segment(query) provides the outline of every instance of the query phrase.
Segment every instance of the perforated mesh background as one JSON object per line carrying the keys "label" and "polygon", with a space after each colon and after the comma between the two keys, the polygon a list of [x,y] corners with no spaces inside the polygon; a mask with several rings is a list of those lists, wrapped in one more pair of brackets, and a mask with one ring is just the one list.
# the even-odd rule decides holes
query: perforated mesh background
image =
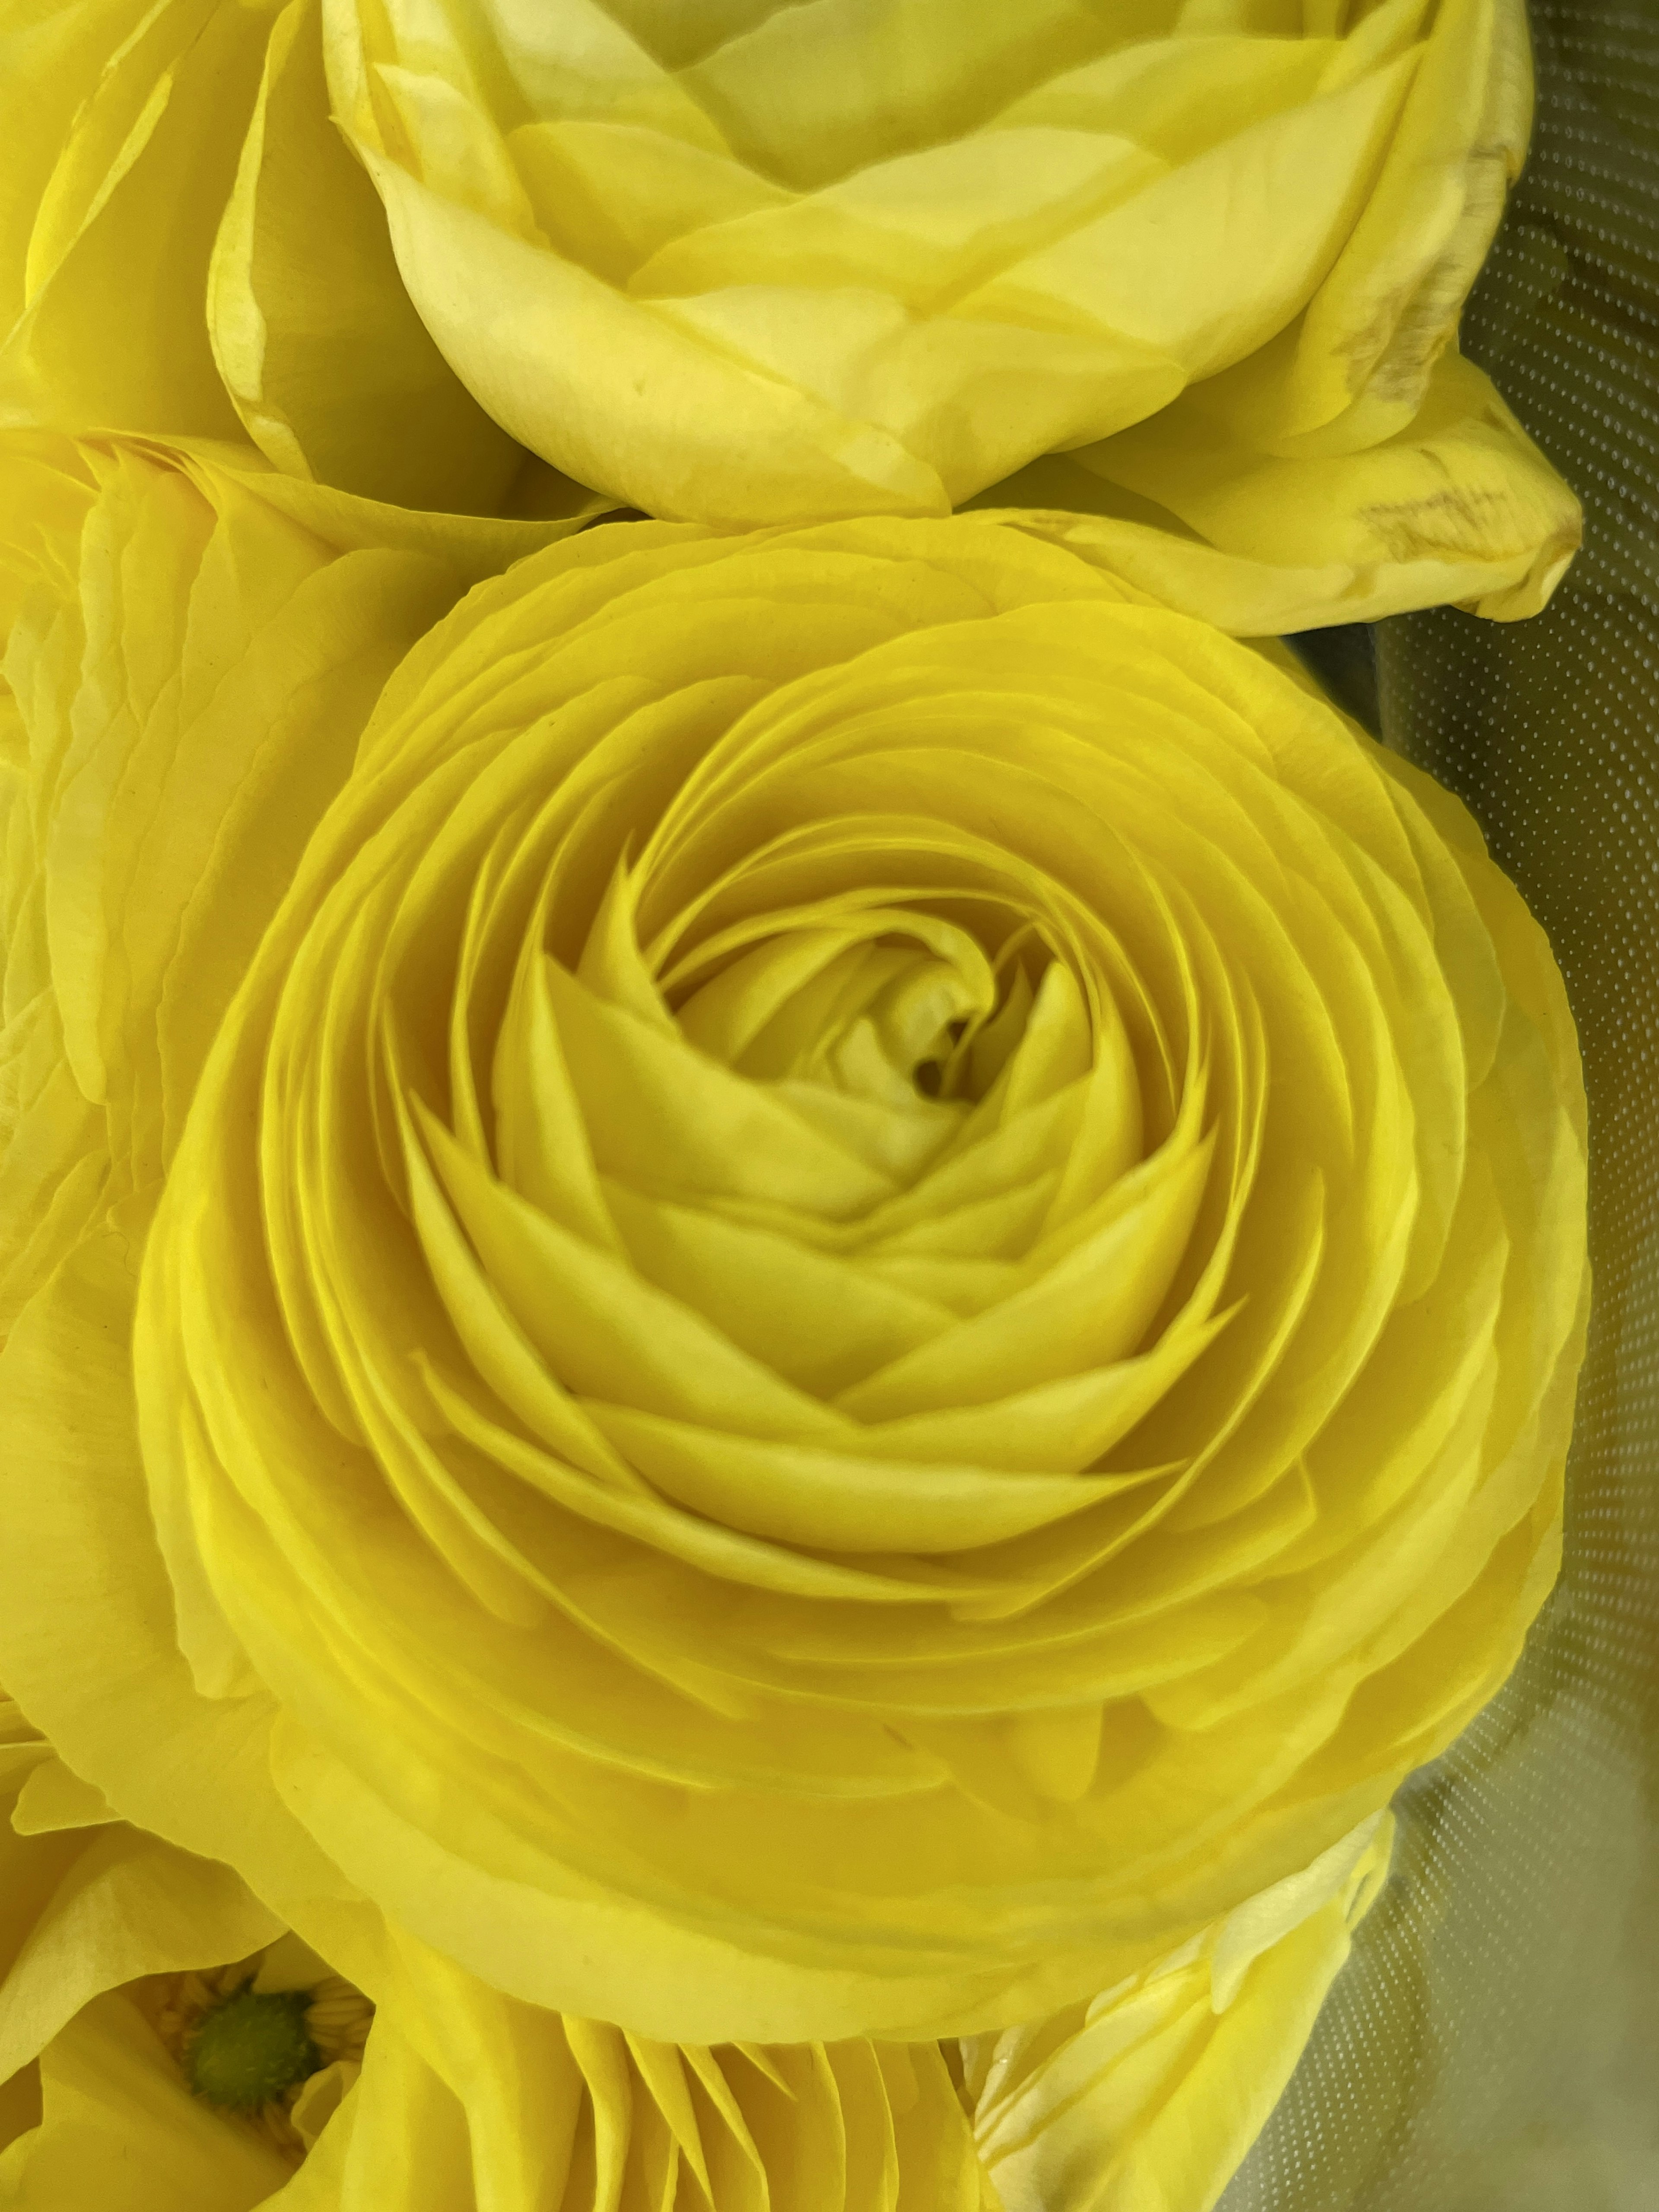
{"label": "perforated mesh background", "polygon": [[[1596,1303],[1571,1468],[1565,1570],[1516,1676],[1449,1753],[1407,1787],[1395,1881],[1365,1926],[1285,2099],[1222,2201],[1223,2212],[1659,2212],[1659,9],[1547,0],[1533,12],[1540,100],[1530,161],[1464,320],[1463,341],[1585,501],[1586,548],[1545,616],[1503,627],[1447,611],[1392,620],[1373,633],[1382,733],[1465,798],[1551,935],[1565,974],[1583,1043],[1591,1108],[1591,1224]],[[1345,701],[1363,712],[1368,671],[1363,635],[1330,636],[1320,657]]]}

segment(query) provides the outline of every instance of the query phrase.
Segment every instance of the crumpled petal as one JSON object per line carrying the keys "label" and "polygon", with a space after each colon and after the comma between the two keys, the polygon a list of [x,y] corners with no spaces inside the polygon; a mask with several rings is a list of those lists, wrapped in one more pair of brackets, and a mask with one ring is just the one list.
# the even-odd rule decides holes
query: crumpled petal
{"label": "crumpled petal", "polygon": [[1278,635],[1337,622],[1369,623],[1405,607],[1447,602],[1492,620],[1520,620],[1541,611],[1571,559],[1582,535],[1578,505],[1480,371],[1449,349],[1437,361],[1419,414],[1382,443],[1303,455],[1245,443],[1224,403],[1225,376],[1196,386],[1151,420],[1100,444],[1046,457],[981,495],[969,506],[1059,541],[1170,605],[1243,636]]}

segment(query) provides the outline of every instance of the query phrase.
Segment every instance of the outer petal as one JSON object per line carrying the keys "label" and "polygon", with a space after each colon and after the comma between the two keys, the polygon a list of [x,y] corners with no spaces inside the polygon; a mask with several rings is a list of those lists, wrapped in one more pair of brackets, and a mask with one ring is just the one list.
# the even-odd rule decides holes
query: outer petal
{"label": "outer petal", "polygon": [[[0,793],[7,837],[4,1030],[0,1032],[0,1125],[8,1137],[0,1247],[0,1327],[31,1271],[38,1281],[94,1209],[158,1172],[215,1020],[316,817],[349,769],[356,732],[394,662],[473,579],[574,526],[562,521],[450,523],[293,483],[238,449],[156,447],[118,441],[82,446],[50,433],[17,433],[0,450],[12,535],[16,617],[9,626]],[[35,728],[33,757],[26,757],[19,708]],[[101,1117],[104,1165],[90,1133]]]}
{"label": "outer petal", "polygon": [[923,0],[814,0],[699,17],[695,34],[654,13],[577,4],[533,22],[497,0],[476,0],[465,30],[408,0],[324,0],[327,65],[341,123],[384,198],[402,280],[446,356],[495,419],[554,465],[655,514],[728,526],[870,512],[925,515],[963,504],[1045,510],[1041,526],[1115,562],[1172,604],[1245,634],[1367,618],[1444,599],[1506,619],[1541,606],[1577,542],[1577,502],[1488,392],[1432,383],[1523,155],[1532,106],[1524,15],[1517,0],[1394,0],[1345,12],[1262,15],[1236,0],[1194,9],[1153,2],[1132,23],[1060,0],[1006,12]]}
{"label": "outer petal", "polygon": [[1244,404],[1252,439],[1292,450],[1299,438],[1317,433],[1326,451],[1351,449],[1403,430],[1424,400],[1435,362],[1455,340],[1458,319],[1525,156],[1533,112],[1532,68],[1524,16],[1501,0],[1455,0],[1440,9],[1401,118],[1393,159],[1341,254],[1305,314],[1282,391],[1271,398],[1259,379]]}
{"label": "outer petal", "polygon": [[106,58],[136,25],[142,12],[141,0],[106,0],[93,7],[64,7],[57,0],[35,0],[35,4],[10,6],[0,33],[0,85],[29,84],[33,98],[7,111],[7,159],[0,176],[0,326],[9,329],[25,306],[29,245],[41,198],[47,189],[78,109],[94,88]]}
{"label": "outer petal", "polygon": [[[270,23],[266,9],[213,7],[204,0],[167,0],[144,15],[133,9],[131,35],[104,61],[96,87],[61,155],[29,241],[26,307],[0,346],[0,420],[235,437],[240,424],[216,374],[201,305],[213,238],[235,176],[245,121],[256,94]],[[10,98],[25,106],[29,88],[21,79],[7,86]],[[91,44],[102,26],[82,19],[76,33]]]}
{"label": "outer petal", "polygon": [[1541,610],[1577,550],[1583,526],[1578,506],[1480,371],[1453,350],[1441,354],[1416,416],[1382,443],[1298,459],[1239,440],[1221,400],[1224,377],[1194,387],[1158,416],[1103,443],[1044,459],[981,495],[971,506],[1052,538],[1134,581],[1164,603],[1201,616],[1237,635],[1263,635],[1380,617],[1444,601],[1495,620],[1520,620]]}
{"label": "outer petal", "polygon": [[[0,794],[5,827],[5,1024],[1,1037],[0,1332],[87,1235],[93,1237],[70,1297],[106,1301],[99,1329],[118,1360],[129,1324],[118,1308],[152,1201],[131,1195],[158,1177],[215,1020],[310,828],[349,769],[362,721],[390,665],[470,582],[569,528],[564,522],[460,522],[388,507],[280,476],[240,448],[176,447],[15,432],[0,440],[7,530],[0,603],[9,632]],[[159,1564],[138,1487],[123,1492],[121,1402],[85,1402],[107,1449],[94,1455],[114,1483],[77,1537],[44,1537],[39,1560],[76,1577],[116,1651],[94,1704],[119,1680],[137,1688],[167,1650],[164,1594],[144,1580],[143,1559]],[[186,1691],[185,1707],[216,1740],[180,1746],[181,1767],[155,1792],[159,1832],[172,1833],[167,1801],[179,1788],[207,1814],[210,1854],[236,1857],[241,1817],[213,1818],[219,1773],[239,1765],[240,1721],[226,1741]],[[76,1703],[74,1668],[52,1687],[25,1663],[15,1681],[51,1727],[60,1693]],[[166,1682],[155,1678],[119,1723],[141,1741],[167,1707]],[[39,743],[30,758],[19,702],[27,703]],[[97,1634],[82,1650],[99,1680]],[[323,1863],[301,1851],[308,1881]],[[9,1542],[8,1559],[35,1556]]]}
{"label": "outer petal", "polygon": [[1329,1986],[1349,1954],[1352,1931],[1373,1904],[1387,1875],[1394,1826],[1387,1814],[1342,1841],[1302,1875],[1256,1899],[1174,1958],[1074,2011],[964,2047],[968,2087],[975,2093],[975,2141],[1003,2212],[1210,2212],[1288,2080]]}
{"label": "outer petal", "polygon": [[232,439],[246,430],[280,468],[376,496],[471,513],[513,511],[548,477],[468,397],[421,325],[398,276],[374,191],[330,123],[315,0],[259,0],[223,8],[207,1],[21,0],[0,28],[0,129],[9,150],[0,204],[0,422]]}
{"label": "outer petal", "polygon": [[0,1942],[0,2080],[21,2068],[7,2110],[9,2148],[0,2144],[0,2203],[40,2212],[90,2197],[139,2212],[177,2205],[222,2212],[278,2200],[288,2212],[588,2212],[597,2200],[637,2212],[980,2212],[983,2173],[952,2073],[938,2045],[675,2047],[513,2002],[385,1923],[366,1905],[308,1899],[310,1922],[343,1942],[377,2002],[362,2057],[313,2075],[289,2114],[307,2153],[297,2173],[266,2134],[191,2095],[175,2052],[158,2030],[169,1976],[264,1954],[256,1987],[304,1988],[321,1964],[229,1871],[118,1822],[9,1708],[0,1713],[0,1789],[15,1802],[0,1838],[6,1881]]}
{"label": "outer petal", "polygon": [[[741,525],[754,519],[781,522],[804,514],[946,513],[950,502],[937,472],[884,428],[844,416],[830,404],[705,343],[648,303],[633,302],[577,266],[554,259],[366,149],[363,159],[382,191],[404,282],[441,349],[465,365],[471,387],[494,417],[544,457],[556,446],[566,473],[663,514]],[[589,364],[600,359],[628,363],[627,379],[649,402],[629,432],[629,458],[618,453],[610,402],[595,391]],[[730,426],[741,420],[750,459],[739,479],[731,476]]]}
{"label": "outer petal", "polygon": [[368,496],[425,509],[491,512],[505,509],[525,456],[465,393],[423,328],[399,280],[380,207],[330,119],[318,27],[318,0],[291,0],[272,27],[256,101],[208,274],[206,317],[220,374],[249,434],[281,469]]}

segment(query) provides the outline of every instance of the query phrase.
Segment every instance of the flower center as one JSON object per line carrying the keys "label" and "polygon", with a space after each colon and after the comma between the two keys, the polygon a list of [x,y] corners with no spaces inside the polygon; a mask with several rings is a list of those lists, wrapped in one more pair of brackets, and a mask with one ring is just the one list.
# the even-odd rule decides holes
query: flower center
{"label": "flower center", "polygon": [[252,2127],[296,2169],[357,2075],[374,2015],[373,2003],[291,1931],[252,1955],[220,1966],[150,1976],[130,1987],[191,2092],[239,2125]]}
{"label": "flower center", "polygon": [[203,2014],[192,2030],[183,2055],[184,2069],[191,2090],[210,2104],[250,2112],[278,2098],[319,2069],[323,2062],[307,2024],[309,1990],[256,1991],[250,1982]]}

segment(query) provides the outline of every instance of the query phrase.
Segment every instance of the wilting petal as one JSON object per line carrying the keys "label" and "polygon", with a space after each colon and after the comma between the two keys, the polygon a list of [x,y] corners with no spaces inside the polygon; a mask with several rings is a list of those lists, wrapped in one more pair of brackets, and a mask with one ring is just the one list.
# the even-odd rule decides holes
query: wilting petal
{"label": "wilting petal", "polygon": [[1381,443],[1323,452],[1257,445],[1227,403],[1227,376],[1195,387],[1152,420],[1101,444],[1048,457],[981,495],[973,506],[1054,536],[1166,602],[1243,635],[1290,631],[1334,620],[1368,623],[1406,605],[1449,601],[1494,620],[1524,619],[1544,606],[1580,542],[1578,507],[1480,371],[1450,350],[1440,356],[1419,413]]}

